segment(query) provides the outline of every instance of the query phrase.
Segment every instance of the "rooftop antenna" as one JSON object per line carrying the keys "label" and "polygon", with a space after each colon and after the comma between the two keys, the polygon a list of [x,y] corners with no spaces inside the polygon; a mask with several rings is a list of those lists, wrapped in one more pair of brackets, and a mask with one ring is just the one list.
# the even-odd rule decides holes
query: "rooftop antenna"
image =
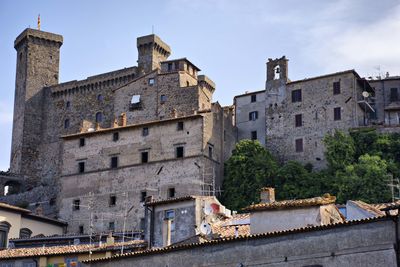
{"label": "rooftop antenna", "polygon": [[152,34],[154,34],[154,25],[152,25]]}
{"label": "rooftop antenna", "polygon": [[37,29],[40,30],[41,23],[40,20],[40,13],[38,16],[37,25]]}

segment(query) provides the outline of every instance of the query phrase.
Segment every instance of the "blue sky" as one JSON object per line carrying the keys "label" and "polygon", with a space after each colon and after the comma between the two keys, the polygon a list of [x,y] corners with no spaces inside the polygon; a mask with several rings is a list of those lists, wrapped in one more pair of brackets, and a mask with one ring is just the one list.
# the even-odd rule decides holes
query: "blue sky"
{"label": "blue sky", "polygon": [[92,0],[44,1],[0,0],[0,59],[1,86],[0,93],[0,170],[8,170],[11,139],[16,56],[13,44],[15,37],[27,27],[36,28],[37,15],[41,14],[41,30],[62,34],[65,42],[61,48],[60,83],[135,65],[137,60],[136,37],[154,32],[173,48],[171,58],[187,57],[217,84],[217,89],[213,99],[224,105],[232,104],[233,96],[247,91],[262,90],[265,82],[265,64],[268,58],[276,58],[285,55],[289,60],[289,78],[295,80],[353,68],[363,76],[374,76],[388,71],[393,75],[400,75],[400,0],[278,0],[254,0],[250,1],[222,0],[210,0],[118,1]]}

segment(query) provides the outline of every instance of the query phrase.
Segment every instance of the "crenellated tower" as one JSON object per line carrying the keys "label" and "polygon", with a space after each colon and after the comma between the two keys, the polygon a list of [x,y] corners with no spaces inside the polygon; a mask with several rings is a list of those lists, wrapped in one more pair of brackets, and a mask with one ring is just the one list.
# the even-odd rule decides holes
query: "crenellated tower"
{"label": "crenellated tower", "polygon": [[169,46],[165,43],[155,34],[149,35],[137,38],[138,60],[138,67],[140,72],[145,73],[150,72],[155,69],[160,68],[160,62],[167,60],[170,54],[171,54],[171,50]]}

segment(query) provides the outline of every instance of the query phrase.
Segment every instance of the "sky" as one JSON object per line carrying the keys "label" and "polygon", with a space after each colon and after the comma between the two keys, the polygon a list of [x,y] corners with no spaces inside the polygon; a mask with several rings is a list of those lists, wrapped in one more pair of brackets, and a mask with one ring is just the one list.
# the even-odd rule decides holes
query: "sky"
{"label": "sky", "polygon": [[102,0],[34,0],[0,0],[0,75],[1,79],[0,100],[0,170],[7,170],[9,166],[14,98],[16,61],[16,52],[13,47],[14,39],[27,27],[36,28],[38,13],[41,18],[41,30],[63,35],[64,42],[61,48],[60,67],[60,82],[84,79],[89,76],[136,65],[137,55],[136,38],[154,32],[173,48],[170,59],[186,57],[202,70],[201,74],[205,74],[215,82],[217,88],[212,99],[223,105],[232,105],[234,96],[249,91],[264,90],[267,58],[278,58],[284,55],[289,59],[289,79],[296,80],[354,68],[362,77],[377,76],[388,72],[392,75],[400,75],[400,0],[254,0],[250,1],[226,0],[149,0],[143,1],[121,0],[108,1]]}

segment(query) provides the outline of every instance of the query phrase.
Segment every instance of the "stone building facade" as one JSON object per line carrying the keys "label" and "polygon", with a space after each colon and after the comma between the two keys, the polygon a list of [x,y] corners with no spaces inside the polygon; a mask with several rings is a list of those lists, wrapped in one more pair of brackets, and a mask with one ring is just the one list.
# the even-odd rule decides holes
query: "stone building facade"
{"label": "stone building facade", "polygon": [[[58,71],[60,50],[63,40],[61,35],[26,28],[16,39],[15,46],[18,54],[17,61],[16,88],[11,165],[11,173],[17,174],[24,189],[20,194],[15,194],[1,199],[15,203],[23,201],[40,203],[45,213],[52,214],[59,212],[59,216],[71,221],[71,231],[82,230],[80,222],[74,220],[79,211],[72,212],[76,200],[81,198],[81,205],[87,204],[88,194],[97,206],[92,205],[92,212],[100,211],[115,214],[126,208],[127,202],[134,204],[130,227],[138,226],[142,215],[137,215],[141,207],[140,196],[144,190],[156,198],[167,196],[166,189],[174,187],[178,196],[195,192],[199,194],[213,194],[221,185],[223,162],[229,155],[235,140],[232,107],[223,108],[217,103],[211,103],[215,85],[206,75],[198,75],[200,69],[187,59],[167,60],[171,53],[170,47],[154,34],[137,38],[138,64],[139,65],[89,77],[83,80],[58,83]],[[110,206],[108,202],[111,194],[116,194],[118,204]],[[118,155],[116,168],[109,163],[113,155]],[[177,158],[176,146],[183,147],[182,157]],[[79,173],[79,162],[86,162],[84,173]],[[142,152],[148,152],[147,162],[143,162]],[[41,188],[34,196],[28,193]],[[97,230],[105,229],[99,222]],[[144,137],[143,128],[147,128],[148,133]],[[83,226],[85,232],[88,228],[87,221]],[[118,141],[114,140],[116,132],[119,136]],[[114,227],[122,227],[118,221]],[[104,227],[112,227],[108,222]]]}
{"label": "stone building facade", "polygon": [[[255,119],[253,128],[265,129],[265,146],[281,161],[295,160],[305,163],[311,162],[316,168],[323,168],[326,164],[324,157],[324,146],[322,141],[325,135],[333,133],[335,129],[347,131],[348,129],[366,125],[371,122],[371,114],[374,110],[371,104],[370,98],[364,98],[361,94],[365,91],[372,96],[374,92],[372,88],[366,80],[361,78],[354,70],[350,70],[291,82],[288,77],[288,60],[283,57],[275,60],[270,59],[267,63],[267,75],[264,106],[265,120]],[[237,106],[236,110],[244,110],[249,112],[262,109],[261,104],[250,102],[243,106]],[[249,131],[249,127],[239,123],[240,115],[236,111],[236,121],[239,133]],[[235,97],[236,103],[240,103],[251,97],[251,93]],[[244,135],[240,135],[238,139],[243,139]],[[256,92],[257,97],[262,92]],[[251,120],[250,114],[248,120]]]}

